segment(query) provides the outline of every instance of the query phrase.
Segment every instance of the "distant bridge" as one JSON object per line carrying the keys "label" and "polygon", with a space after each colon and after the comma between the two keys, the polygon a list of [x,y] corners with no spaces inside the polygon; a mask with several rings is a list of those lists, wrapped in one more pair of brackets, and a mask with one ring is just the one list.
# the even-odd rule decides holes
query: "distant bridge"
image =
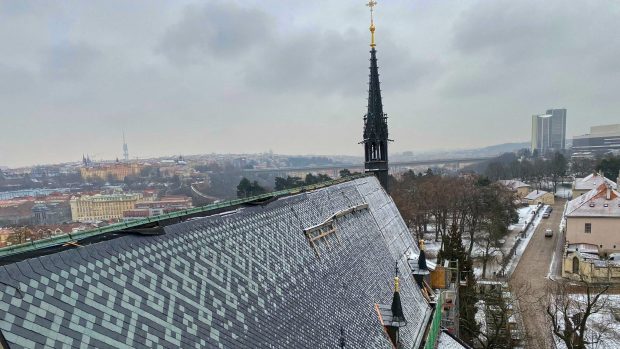
{"label": "distant bridge", "polygon": [[[308,173],[322,173],[327,174],[333,177],[338,177],[340,170],[347,169],[353,172],[364,172],[364,164],[338,164],[336,165],[325,165],[301,167],[294,167],[255,169],[244,169],[243,174],[249,176],[255,176],[268,175],[281,177],[292,176],[298,176],[302,177]],[[491,157],[470,157],[468,158],[456,158],[438,159],[416,160],[409,161],[389,162],[389,172],[392,174],[398,174],[421,166],[438,165],[447,166],[458,169],[464,166],[485,161],[493,158]]]}

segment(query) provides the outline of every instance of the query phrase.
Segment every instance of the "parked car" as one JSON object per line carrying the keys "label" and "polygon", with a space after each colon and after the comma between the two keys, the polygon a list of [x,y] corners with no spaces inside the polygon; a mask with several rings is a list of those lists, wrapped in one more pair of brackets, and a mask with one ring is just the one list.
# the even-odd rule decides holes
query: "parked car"
{"label": "parked car", "polygon": [[551,229],[546,229],[545,232],[545,237],[552,237],[553,233],[553,230]]}
{"label": "parked car", "polygon": [[542,216],[544,218],[549,218],[550,214],[549,212],[545,211]]}

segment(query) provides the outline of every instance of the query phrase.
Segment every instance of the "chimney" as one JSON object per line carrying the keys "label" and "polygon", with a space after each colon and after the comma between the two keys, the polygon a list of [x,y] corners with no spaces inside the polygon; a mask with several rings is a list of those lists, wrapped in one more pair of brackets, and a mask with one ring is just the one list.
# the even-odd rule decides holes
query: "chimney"
{"label": "chimney", "polygon": [[612,188],[610,184],[606,183],[606,200],[611,200],[611,196]]}

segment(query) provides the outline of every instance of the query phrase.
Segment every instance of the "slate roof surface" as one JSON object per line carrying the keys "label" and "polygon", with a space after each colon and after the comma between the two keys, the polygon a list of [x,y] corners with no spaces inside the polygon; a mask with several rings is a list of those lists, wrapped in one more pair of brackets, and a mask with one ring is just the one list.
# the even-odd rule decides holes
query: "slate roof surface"
{"label": "slate roof surface", "polygon": [[[311,192],[283,198],[264,206],[241,209],[228,215],[215,216],[167,226],[165,235],[153,236],[130,235],[0,267],[0,330],[10,348],[57,347],[138,348],[146,347],[178,348],[335,348],[343,325],[348,348],[392,348],[380,324],[374,305],[391,303],[394,266],[398,261],[400,270],[406,270],[406,254],[418,251],[396,207],[374,177],[366,177]],[[431,311],[412,278],[401,277],[401,300],[408,325],[400,330],[404,348],[418,347]],[[314,226],[339,211],[368,202],[369,208],[338,217],[335,221],[336,235],[317,242],[321,258],[317,257],[303,232],[303,228]]]}

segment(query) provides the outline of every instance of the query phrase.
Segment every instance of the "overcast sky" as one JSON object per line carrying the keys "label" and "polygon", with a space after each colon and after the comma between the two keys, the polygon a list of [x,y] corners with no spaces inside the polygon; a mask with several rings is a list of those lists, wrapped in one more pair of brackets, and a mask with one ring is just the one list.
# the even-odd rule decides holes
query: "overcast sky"
{"label": "overcast sky", "polygon": [[[131,158],[180,154],[261,152],[269,150],[287,154],[361,154],[362,119],[366,107],[369,48],[369,13],[364,0],[158,1],[48,1],[0,0],[0,165],[15,166],[79,160],[84,152],[98,159],[122,157],[122,132],[126,132]],[[475,147],[515,141],[529,141],[531,116],[553,107],[567,107],[567,136],[587,133],[591,125],[619,122],[620,60],[620,2],[608,0],[592,1],[514,1],[379,0],[376,12],[376,38],[385,110],[388,114],[392,152]]]}

